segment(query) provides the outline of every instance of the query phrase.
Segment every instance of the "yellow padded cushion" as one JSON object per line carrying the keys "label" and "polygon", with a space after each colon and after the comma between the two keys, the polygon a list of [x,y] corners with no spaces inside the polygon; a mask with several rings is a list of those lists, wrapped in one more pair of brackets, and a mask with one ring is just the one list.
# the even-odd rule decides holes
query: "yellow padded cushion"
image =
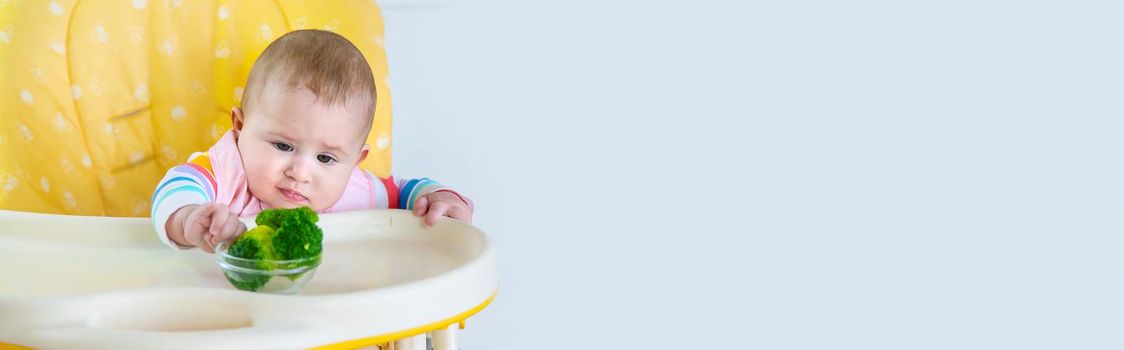
{"label": "yellow padded cushion", "polygon": [[372,150],[362,167],[381,177],[389,176],[391,116],[381,13],[374,1],[276,1],[98,0],[40,1],[0,0],[0,209],[69,214],[147,217],[153,188],[169,167],[184,162],[193,151],[204,151],[230,127],[230,109],[240,102],[242,89],[254,60],[272,40],[290,30],[315,28],[338,32],[351,40],[363,53],[374,71],[378,100],[373,127],[367,141]]}

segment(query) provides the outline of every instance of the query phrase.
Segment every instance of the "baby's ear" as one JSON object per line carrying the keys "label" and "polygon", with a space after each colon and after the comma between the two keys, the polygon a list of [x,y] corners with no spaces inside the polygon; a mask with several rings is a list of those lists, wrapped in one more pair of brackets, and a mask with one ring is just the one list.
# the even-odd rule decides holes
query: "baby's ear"
{"label": "baby's ear", "polygon": [[232,126],[232,130],[235,138],[237,139],[243,126],[244,122],[244,115],[242,111],[239,107],[233,107],[231,112]]}
{"label": "baby's ear", "polygon": [[362,162],[364,161],[367,156],[369,152],[369,145],[365,144],[361,147],[361,151],[357,161],[355,165],[357,166]]}

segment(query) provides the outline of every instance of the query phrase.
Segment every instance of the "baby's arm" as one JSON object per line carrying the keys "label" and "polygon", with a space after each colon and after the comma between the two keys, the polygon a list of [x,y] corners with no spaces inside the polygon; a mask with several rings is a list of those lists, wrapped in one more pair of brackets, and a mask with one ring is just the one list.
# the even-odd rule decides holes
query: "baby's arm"
{"label": "baby's arm", "polygon": [[168,239],[175,243],[180,247],[199,247],[206,252],[213,253],[216,245],[221,242],[229,240],[240,235],[246,231],[246,226],[238,218],[237,214],[232,212],[226,205],[212,202],[203,204],[184,206],[175,211],[171,217],[167,220],[166,229]]}
{"label": "baby's arm", "polygon": [[424,221],[426,225],[433,225],[442,216],[449,217],[467,223],[471,223],[474,210],[471,200],[456,193],[450,190],[439,190],[424,195],[416,200],[412,210],[415,215],[424,216]]}
{"label": "baby's arm", "polygon": [[448,217],[468,223],[471,223],[474,210],[474,204],[470,199],[428,178],[399,180],[397,184],[399,190],[399,208],[412,210],[415,215],[424,216],[424,224],[431,225],[436,223],[437,219],[443,216]]}
{"label": "baby's arm", "polygon": [[245,226],[224,204],[214,203],[217,187],[212,173],[204,164],[190,162],[171,168],[158,185],[153,197],[152,216],[154,227],[159,239],[168,246],[185,249],[197,246],[208,252],[213,252],[214,244],[230,239],[245,231]]}

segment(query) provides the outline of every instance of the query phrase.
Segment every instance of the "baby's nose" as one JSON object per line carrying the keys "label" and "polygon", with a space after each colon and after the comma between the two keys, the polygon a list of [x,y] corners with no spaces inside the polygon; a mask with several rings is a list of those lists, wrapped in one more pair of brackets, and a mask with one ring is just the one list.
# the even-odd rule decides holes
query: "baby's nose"
{"label": "baby's nose", "polygon": [[296,181],[300,182],[304,182],[308,181],[309,177],[309,169],[308,165],[301,161],[293,161],[287,169],[285,173],[286,176]]}

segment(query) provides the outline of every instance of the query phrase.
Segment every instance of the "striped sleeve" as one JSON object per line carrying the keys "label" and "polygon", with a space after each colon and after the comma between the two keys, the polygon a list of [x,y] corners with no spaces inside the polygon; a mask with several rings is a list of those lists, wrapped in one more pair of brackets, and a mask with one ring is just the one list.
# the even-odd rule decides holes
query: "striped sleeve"
{"label": "striped sleeve", "polygon": [[151,211],[154,228],[160,240],[170,247],[181,248],[169,239],[165,227],[166,222],[176,210],[188,205],[208,203],[216,199],[217,185],[206,154],[198,153],[193,154],[187,163],[176,166],[170,169],[158,184],[153,194]]}
{"label": "striped sleeve", "polygon": [[426,194],[447,189],[439,183],[427,178],[421,178],[419,179],[406,179],[398,180],[397,187],[399,189],[398,198],[398,208],[412,210],[416,200]]}

